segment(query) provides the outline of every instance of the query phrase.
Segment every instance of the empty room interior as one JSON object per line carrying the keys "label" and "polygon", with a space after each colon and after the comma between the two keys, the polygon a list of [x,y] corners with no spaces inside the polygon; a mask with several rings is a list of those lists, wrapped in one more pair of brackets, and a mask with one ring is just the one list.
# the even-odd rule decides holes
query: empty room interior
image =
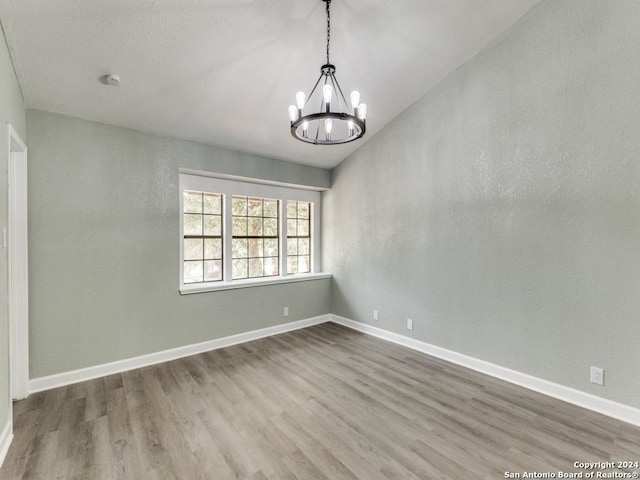
{"label": "empty room interior", "polygon": [[174,0],[152,1],[0,0],[0,116],[4,120],[0,151],[0,479],[247,479],[361,479],[639,478],[640,457],[640,3],[634,0]]}

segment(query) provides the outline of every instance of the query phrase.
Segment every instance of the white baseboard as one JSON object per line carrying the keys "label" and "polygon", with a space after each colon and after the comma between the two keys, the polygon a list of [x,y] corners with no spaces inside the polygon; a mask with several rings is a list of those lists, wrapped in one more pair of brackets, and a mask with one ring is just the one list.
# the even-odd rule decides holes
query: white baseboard
{"label": "white baseboard", "polygon": [[625,405],[526,374],[420,341],[382,329],[335,315],[331,315],[331,321],[350,328],[442,359],[529,389],[546,395],[617,419],[640,427],[640,409]]}
{"label": "white baseboard", "polygon": [[34,393],[127,371],[189,356],[267,337],[324,323],[330,320],[329,314],[287,323],[199,343],[109,363],[32,379],[29,383],[29,392]]}
{"label": "white baseboard", "polygon": [[0,468],[3,463],[8,452],[10,446],[13,439],[12,423],[10,419],[5,426],[0,434]]}

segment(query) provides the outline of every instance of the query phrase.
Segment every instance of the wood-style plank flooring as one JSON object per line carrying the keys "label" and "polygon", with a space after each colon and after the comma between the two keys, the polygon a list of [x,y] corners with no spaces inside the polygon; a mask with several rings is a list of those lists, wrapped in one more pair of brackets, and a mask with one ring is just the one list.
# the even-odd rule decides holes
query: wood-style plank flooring
{"label": "wood-style plank flooring", "polygon": [[576,461],[640,460],[640,428],[632,426],[334,324],[325,324],[158,365],[36,394],[15,403],[15,438],[0,473],[0,479],[163,479],[277,479],[362,479],[505,479],[505,472],[580,472],[572,464]]}

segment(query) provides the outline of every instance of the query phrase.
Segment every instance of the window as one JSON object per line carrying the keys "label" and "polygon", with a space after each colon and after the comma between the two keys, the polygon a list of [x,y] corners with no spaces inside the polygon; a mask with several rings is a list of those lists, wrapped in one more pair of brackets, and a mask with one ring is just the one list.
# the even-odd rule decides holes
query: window
{"label": "window", "polygon": [[279,275],[279,245],[278,224],[280,204],[279,200],[250,197],[234,196],[232,200],[232,238],[233,279],[252,278]]}
{"label": "window", "polygon": [[183,257],[184,283],[190,283],[214,281],[222,280],[223,267],[222,260],[222,196],[217,194],[189,191],[183,191]]}
{"label": "window", "polygon": [[191,174],[180,173],[181,210],[180,232],[181,239],[180,258],[180,293],[189,293],[310,279],[325,275],[319,273],[319,223],[320,193],[316,191]]}
{"label": "window", "polygon": [[310,271],[310,257],[311,225],[310,218],[311,204],[308,202],[295,202],[291,201],[287,203],[287,273],[291,274],[302,273],[306,273]]}

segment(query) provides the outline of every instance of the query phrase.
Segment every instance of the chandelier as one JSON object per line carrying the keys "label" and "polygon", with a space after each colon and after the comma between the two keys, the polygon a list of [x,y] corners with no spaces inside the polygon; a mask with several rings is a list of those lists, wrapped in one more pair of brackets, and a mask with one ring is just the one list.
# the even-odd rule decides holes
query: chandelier
{"label": "chandelier", "polygon": [[[327,31],[326,63],[321,66],[321,74],[308,97],[301,91],[296,94],[296,105],[289,105],[289,114],[291,122],[291,133],[295,138],[304,142],[319,145],[331,145],[347,143],[362,137],[366,130],[366,104],[360,102],[360,95],[357,90],[350,93],[350,102],[347,101],[337,80],[335,74],[336,68],[330,61],[330,6],[331,0],[320,0],[326,3]],[[319,105],[318,112],[305,114],[304,110],[310,103]]]}

